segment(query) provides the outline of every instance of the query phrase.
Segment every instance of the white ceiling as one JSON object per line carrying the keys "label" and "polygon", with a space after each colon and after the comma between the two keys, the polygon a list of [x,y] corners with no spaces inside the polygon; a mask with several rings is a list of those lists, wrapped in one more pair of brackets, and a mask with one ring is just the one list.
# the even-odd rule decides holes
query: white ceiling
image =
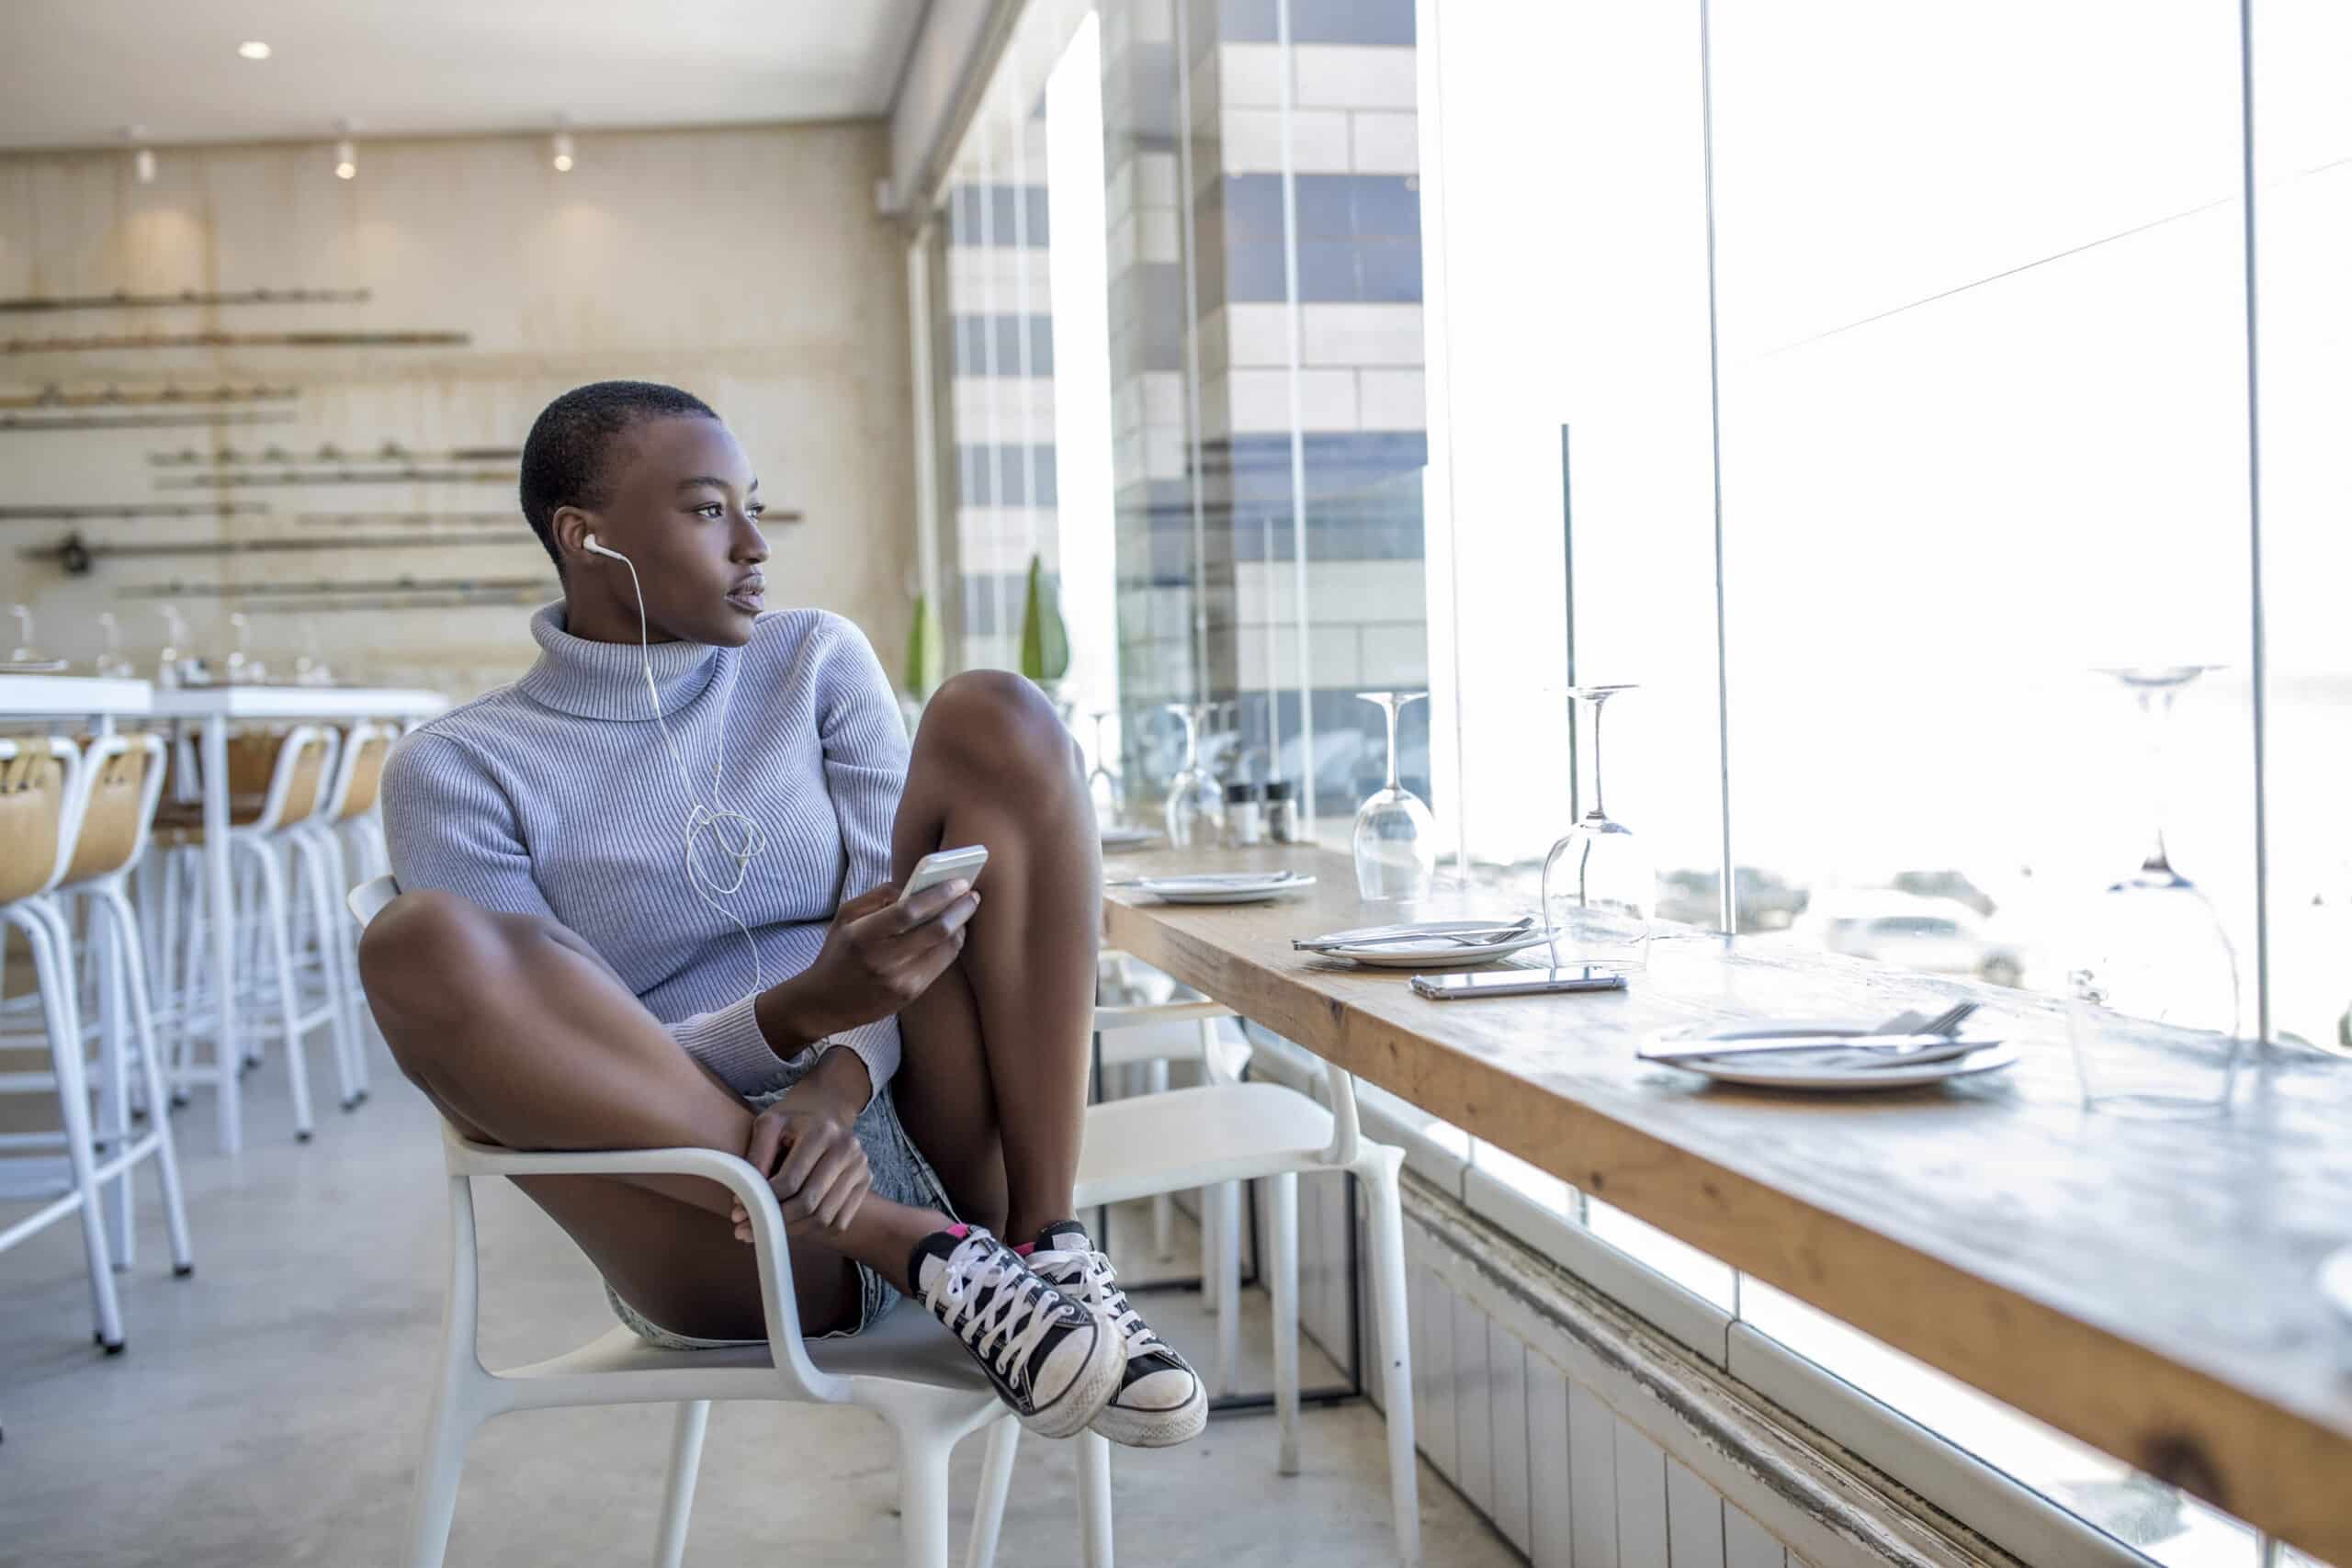
{"label": "white ceiling", "polygon": [[[0,149],[119,144],[126,125],[139,124],[153,143],[327,138],[348,118],[361,136],[548,130],[560,115],[582,129],[833,118],[885,115],[926,0],[0,0]],[[243,39],[267,41],[273,57],[254,63],[236,53]]]}

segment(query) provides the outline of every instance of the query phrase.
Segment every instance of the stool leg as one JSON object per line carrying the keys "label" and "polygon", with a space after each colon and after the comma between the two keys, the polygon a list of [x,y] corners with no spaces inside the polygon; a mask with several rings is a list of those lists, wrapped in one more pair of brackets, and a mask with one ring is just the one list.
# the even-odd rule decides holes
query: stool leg
{"label": "stool leg", "polygon": [[1292,1172],[1272,1177],[1268,1183],[1271,1215],[1270,1292],[1272,1318],[1273,1371],[1278,1434],[1278,1473],[1290,1476],[1299,1470],[1297,1426],[1299,1410],[1297,1177]]}
{"label": "stool leg", "polygon": [[1114,1535],[1109,1441],[1100,1434],[1087,1429],[1076,1438],[1083,1536],[1081,1562],[1083,1568],[1114,1568]]}
{"label": "stool leg", "polygon": [[[1159,1261],[1170,1260],[1173,1252],[1172,1230],[1173,1206],[1171,1195],[1163,1192],[1153,1197],[1151,1203],[1153,1257]],[[1164,1057],[1148,1063],[1146,1074],[1146,1089],[1149,1094],[1160,1094],[1168,1091],[1170,1085],[1170,1065]]]}
{"label": "stool leg", "polygon": [[1421,1559],[1410,1334],[1398,1176],[1402,1152],[1390,1146],[1363,1148],[1355,1168],[1368,1201],[1367,1225],[1376,1329],[1382,1356],[1392,1512],[1399,1562],[1407,1568],[1415,1568]]}
{"label": "stool leg", "polygon": [[193,1272],[194,1261],[176,1156],[175,1133],[168,1115],[160,1109],[166,1104],[159,1043],[148,1002],[149,993],[136,918],[119,884],[101,889],[96,896],[104,907],[127,974],[131,1024],[139,1047],[142,1077],[149,1104],[157,1109],[151,1114],[151,1135],[157,1139],[154,1159],[175,1277],[185,1278]]}
{"label": "stool leg", "polygon": [[1213,1269],[1218,1316],[1218,1393],[1230,1393],[1236,1389],[1239,1365],[1239,1314],[1238,1305],[1242,1183],[1228,1180],[1212,1190],[1217,1213],[1217,1254]]}
{"label": "stool leg", "polygon": [[294,852],[297,871],[301,875],[317,942],[332,1048],[337,1071],[341,1108],[347,1112],[358,1104],[359,1091],[355,1064],[357,1054],[355,1031],[349,1009],[340,950],[342,934],[330,890],[326,857],[318,840],[307,835],[297,840]]}
{"label": "stool leg", "polygon": [[275,974],[283,1023],[281,1034],[294,1112],[297,1142],[310,1142],[313,1129],[306,1056],[300,1023],[299,1001],[288,937],[288,899],[283,870],[273,849],[266,843],[249,840],[245,846],[253,857],[262,886],[261,917]]}
{"label": "stool leg", "polygon": [[135,1197],[132,1165],[124,1158],[133,1141],[130,1104],[129,1042],[121,965],[111,937],[111,924],[92,909],[85,949],[96,974],[103,1113],[109,1159],[123,1162],[108,1186],[113,1267],[124,1272],[135,1265]]}
{"label": "stool leg", "polygon": [[6,919],[24,931],[37,967],[45,1021],[48,1027],[70,1168],[78,1195],[92,1298],[96,1339],[111,1355],[124,1348],[123,1327],[102,1217],[101,1200],[96,1179],[82,1040],[74,1002],[70,949],[62,949],[41,910],[21,902],[6,908]]}

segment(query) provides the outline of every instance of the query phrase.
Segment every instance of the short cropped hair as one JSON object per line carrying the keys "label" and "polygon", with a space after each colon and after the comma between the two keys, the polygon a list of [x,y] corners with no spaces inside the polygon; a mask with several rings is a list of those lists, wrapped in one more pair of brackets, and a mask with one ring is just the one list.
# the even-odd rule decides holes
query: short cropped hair
{"label": "short cropped hair", "polygon": [[595,508],[605,502],[607,454],[613,438],[639,423],[657,418],[684,416],[718,417],[707,403],[680,389],[650,382],[615,380],[584,385],[557,397],[538,415],[522,450],[519,488],[521,507],[533,530],[560,570],[563,559],[552,532],[552,516],[564,505]]}

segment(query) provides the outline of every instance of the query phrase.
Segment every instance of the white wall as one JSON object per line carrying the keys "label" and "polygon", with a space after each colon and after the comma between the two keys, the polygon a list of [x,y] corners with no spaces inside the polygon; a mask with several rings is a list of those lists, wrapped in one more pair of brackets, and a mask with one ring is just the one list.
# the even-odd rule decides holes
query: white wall
{"label": "white wall", "polygon": [[[206,499],[154,488],[155,478],[205,470],[152,468],[147,455],[196,446],[370,449],[390,437],[416,448],[519,445],[542,403],[571,384],[613,376],[673,381],[712,401],[746,444],[774,508],[805,511],[807,522],[771,528],[771,603],[823,604],[857,619],[894,667],[909,617],[914,530],[901,243],[872,198],[889,151],[884,126],[865,123],[578,136],[578,167],[558,175],[538,137],[362,141],[357,179],[335,180],[325,145],[161,150],[155,184],[137,185],[126,154],[81,153],[0,156],[0,297],[300,287],[372,289],[368,303],[0,314],[0,340],[160,332],[458,330],[472,334],[467,347],[0,352],[0,396],[55,382],[70,389],[263,382],[300,385],[296,423],[271,427],[0,435],[0,506]],[[509,547],[334,552],[106,563],[80,581],[17,557],[19,546],[56,543],[67,524],[0,523],[0,597],[35,604],[44,650],[83,660],[98,650],[97,611],[117,608],[143,671],[164,629],[153,601],[116,601],[122,585],[169,581],[542,575],[554,593],[549,564],[516,513]],[[531,658],[523,607],[322,615],[312,624],[340,675],[442,685],[460,695],[513,677]],[[77,525],[95,542],[333,533],[292,525],[301,511],[514,511],[512,482],[224,491],[273,505],[274,515],[227,521],[106,521]],[[254,616],[255,652],[288,665],[301,636],[292,616]],[[215,600],[184,600],[202,650],[226,649]]]}

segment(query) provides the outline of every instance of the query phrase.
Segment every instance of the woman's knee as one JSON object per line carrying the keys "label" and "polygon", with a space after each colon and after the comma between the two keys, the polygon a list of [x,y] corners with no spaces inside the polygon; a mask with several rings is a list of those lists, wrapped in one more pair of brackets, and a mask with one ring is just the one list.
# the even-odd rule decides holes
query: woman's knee
{"label": "woman's knee", "polygon": [[1010,769],[1029,771],[1045,777],[1083,779],[1083,766],[1077,744],[1043,693],[1027,678],[1004,671],[969,671],[952,677],[939,687],[925,707],[916,746],[958,764],[999,774]]}
{"label": "woman's knee", "polygon": [[413,1056],[430,1054],[438,1043],[454,1043],[450,1026],[498,991],[500,977],[511,970],[513,933],[507,929],[513,918],[495,915],[460,897],[435,889],[402,894],[376,916],[362,934],[358,954],[361,983],[396,1055],[407,1067]]}

